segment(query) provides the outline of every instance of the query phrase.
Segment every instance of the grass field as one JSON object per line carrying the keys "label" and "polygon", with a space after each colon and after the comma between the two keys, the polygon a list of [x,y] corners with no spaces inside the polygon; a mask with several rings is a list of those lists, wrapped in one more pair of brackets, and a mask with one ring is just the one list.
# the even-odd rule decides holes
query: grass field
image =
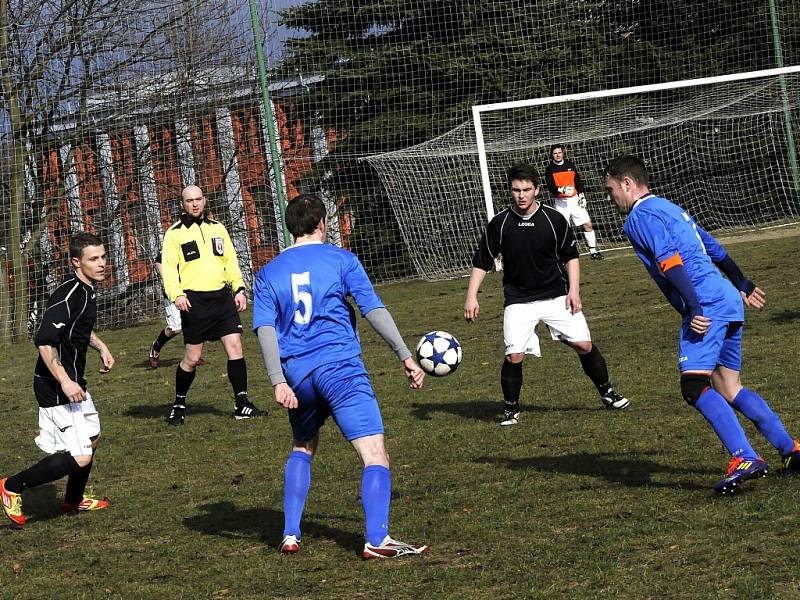
{"label": "grass field", "polygon": [[[158,371],[146,369],[147,347],[163,323],[100,333],[118,360],[111,374],[99,376],[97,354],[90,353],[89,385],[102,416],[104,438],[90,483],[96,494],[112,498],[111,510],[66,518],[58,513],[64,482],[29,490],[24,499],[30,521],[23,531],[0,525],[0,598],[511,598],[800,598],[800,515],[800,478],[785,480],[775,475],[753,482],[736,498],[716,498],[709,489],[722,475],[728,459],[704,419],[680,399],[675,362],[677,318],[630,251],[620,251],[599,264],[582,259],[582,296],[594,339],[606,357],[619,390],[633,401],[628,411],[606,412],[571,350],[543,337],[543,359],[526,361],[522,417],[517,427],[499,428],[502,290],[499,275],[490,275],[483,285],[481,320],[470,326],[461,319],[466,280],[390,285],[379,290],[411,346],[428,329],[444,329],[456,335],[464,347],[464,363],[452,377],[427,380],[423,391],[408,390],[399,364],[368,326],[362,328],[365,356],[381,402],[393,464],[392,532],[397,538],[429,543],[430,555],[395,561],[361,561],[363,519],[359,499],[360,470],[354,453],[331,423],[324,428],[306,509],[302,553],[288,558],[280,555],[283,468],[289,449],[289,430],[284,411],[275,408],[253,335],[245,335],[252,400],[271,411],[266,418],[238,423],[231,418],[232,401],[221,345],[212,343],[190,393],[190,410],[185,427],[169,431],[163,421],[172,398],[179,343],[165,347]],[[800,273],[797,268],[800,230],[771,239],[735,238],[727,249],[768,294],[767,309],[749,313],[743,378],[778,410],[791,434],[800,435],[797,346],[800,335]],[[0,473],[14,473],[42,458],[35,444],[37,407],[30,387],[36,349],[29,344],[0,350]],[[777,455],[748,423],[754,444],[777,471]]]}

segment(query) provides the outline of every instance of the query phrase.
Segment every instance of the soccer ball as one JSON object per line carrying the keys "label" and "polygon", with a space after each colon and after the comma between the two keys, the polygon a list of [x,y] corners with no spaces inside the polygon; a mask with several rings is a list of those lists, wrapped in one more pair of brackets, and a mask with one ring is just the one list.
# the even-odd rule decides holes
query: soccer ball
{"label": "soccer ball", "polygon": [[457,369],[462,359],[462,349],[457,339],[449,333],[442,331],[431,331],[421,338],[416,348],[416,357],[422,369],[427,373],[436,377],[449,375]]}

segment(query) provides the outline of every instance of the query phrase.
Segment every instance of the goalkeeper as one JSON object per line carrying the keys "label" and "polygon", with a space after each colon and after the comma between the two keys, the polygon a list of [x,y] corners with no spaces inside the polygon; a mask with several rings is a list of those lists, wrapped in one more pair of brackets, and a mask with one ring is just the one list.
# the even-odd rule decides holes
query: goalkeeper
{"label": "goalkeeper", "polygon": [[602,260],[603,256],[598,250],[596,244],[596,236],[586,207],[585,188],[575,165],[570,161],[566,160],[564,146],[559,143],[550,147],[550,161],[545,170],[545,180],[547,188],[554,200],[554,206],[563,215],[566,220],[576,226],[582,226],[589,251],[592,260]]}

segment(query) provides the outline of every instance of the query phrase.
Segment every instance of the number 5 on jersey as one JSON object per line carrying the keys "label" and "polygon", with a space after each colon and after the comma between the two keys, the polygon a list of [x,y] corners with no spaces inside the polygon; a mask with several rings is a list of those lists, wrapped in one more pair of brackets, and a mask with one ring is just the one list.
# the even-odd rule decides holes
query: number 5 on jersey
{"label": "number 5 on jersey", "polygon": [[305,325],[310,322],[312,314],[312,297],[310,291],[300,290],[301,286],[310,286],[310,273],[308,271],[301,273],[292,273],[291,278],[292,290],[295,303],[297,307],[294,314],[294,322],[300,325]]}

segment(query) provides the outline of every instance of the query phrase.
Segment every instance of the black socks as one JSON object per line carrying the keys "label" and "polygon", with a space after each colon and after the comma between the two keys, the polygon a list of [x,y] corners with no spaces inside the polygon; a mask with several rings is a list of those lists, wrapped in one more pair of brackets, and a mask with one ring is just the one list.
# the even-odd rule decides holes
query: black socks
{"label": "black socks", "polygon": [[501,374],[500,378],[505,404],[507,409],[516,409],[519,404],[519,398],[523,380],[522,363],[513,363],[505,359],[501,368]]}

